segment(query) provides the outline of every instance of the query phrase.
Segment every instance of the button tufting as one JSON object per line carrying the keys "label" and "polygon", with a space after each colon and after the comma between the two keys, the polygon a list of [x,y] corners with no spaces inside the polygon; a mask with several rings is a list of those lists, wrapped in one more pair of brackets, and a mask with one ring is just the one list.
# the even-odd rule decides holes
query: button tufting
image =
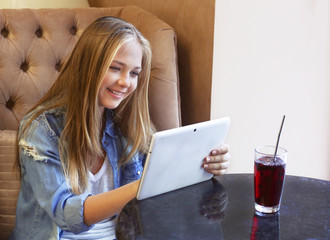
{"label": "button tufting", "polygon": [[8,37],[9,33],[9,31],[4,27],[1,31],[1,35],[6,38]]}
{"label": "button tufting", "polygon": [[35,33],[38,38],[41,38],[42,36],[42,29],[39,27],[36,31]]}
{"label": "button tufting", "polygon": [[76,32],[77,30],[75,26],[74,26],[70,28],[70,32],[72,35],[76,35]]}
{"label": "button tufting", "polygon": [[6,107],[11,110],[12,110],[14,105],[14,100],[13,102],[10,98],[6,103]]}
{"label": "button tufting", "polygon": [[55,65],[55,69],[59,72],[61,69],[62,65],[61,61],[58,61]]}
{"label": "button tufting", "polygon": [[27,72],[27,71],[29,67],[29,66],[26,60],[21,64],[20,68],[23,72]]}

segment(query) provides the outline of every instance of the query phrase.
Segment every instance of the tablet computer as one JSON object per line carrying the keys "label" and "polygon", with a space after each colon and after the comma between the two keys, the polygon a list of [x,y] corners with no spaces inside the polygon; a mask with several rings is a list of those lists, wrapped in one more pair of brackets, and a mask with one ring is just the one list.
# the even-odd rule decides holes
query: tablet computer
{"label": "tablet computer", "polygon": [[204,158],[209,155],[212,150],[224,143],[228,130],[230,122],[230,118],[226,117],[225,118],[217,119],[163,131],[156,132],[152,137],[144,168],[138,190],[136,199],[140,200],[158,195],[208,180],[214,175],[205,171],[202,166]]}

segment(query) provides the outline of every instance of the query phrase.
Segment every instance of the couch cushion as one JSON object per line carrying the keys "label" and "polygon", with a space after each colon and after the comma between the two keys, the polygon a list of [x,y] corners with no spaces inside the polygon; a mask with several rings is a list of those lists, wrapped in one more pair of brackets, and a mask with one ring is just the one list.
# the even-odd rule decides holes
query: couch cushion
{"label": "couch cushion", "polygon": [[12,131],[5,130],[0,132],[0,239],[6,239],[12,229],[13,229],[15,221],[16,207],[17,198],[19,190],[19,176],[18,172],[13,170],[13,167],[16,156],[16,139],[17,131]]}

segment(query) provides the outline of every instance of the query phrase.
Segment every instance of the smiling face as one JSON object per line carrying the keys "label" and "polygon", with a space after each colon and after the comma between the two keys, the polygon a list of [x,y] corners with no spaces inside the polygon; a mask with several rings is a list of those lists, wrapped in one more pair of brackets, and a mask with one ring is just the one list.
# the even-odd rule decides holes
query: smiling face
{"label": "smiling face", "polygon": [[108,70],[106,73],[99,90],[98,95],[99,105],[102,115],[105,108],[111,109],[115,109],[120,103],[136,89],[138,82],[138,76],[141,71],[142,55],[142,49],[139,43],[134,39],[132,39],[124,44],[118,51],[110,65]]}

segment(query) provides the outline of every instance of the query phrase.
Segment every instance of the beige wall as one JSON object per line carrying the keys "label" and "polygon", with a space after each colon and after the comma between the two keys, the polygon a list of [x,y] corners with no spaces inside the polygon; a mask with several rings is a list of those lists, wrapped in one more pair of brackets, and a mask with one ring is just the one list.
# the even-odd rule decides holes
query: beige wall
{"label": "beige wall", "polygon": [[253,172],[254,149],[257,145],[270,144],[275,145],[283,114],[287,116],[283,130],[280,145],[288,150],[287,174],[305,176],[330,180],[330,77],[329,73],[330,61],[330,41],[329,16],[330,2],[326,0],[267,0],[216,0],[216,11],[213,80],[211,112],[212,118],[228,115],[232,120],[228,141],[231,147],[232,161],[228,172]]}
{"label": "beige wall", "polygon": [[87,0],[53,0],[49,1],[45,0],[0,0],[0,8],[64,8],[85,7],[89,7]]}
{"label": "beige wall", "polygon": [[167,0],[163,1],[157,0],[89,0],[90,7],[108,7],[134,5],[142,8],[152,13],[170,25],[175,29],[178,40],[178,60],[180,79],[180,85],[182,109],[182,119],[183,125],[194,123],[210,119],[210,109],[212,77],[213,45],[214,12],[215,0]]}

